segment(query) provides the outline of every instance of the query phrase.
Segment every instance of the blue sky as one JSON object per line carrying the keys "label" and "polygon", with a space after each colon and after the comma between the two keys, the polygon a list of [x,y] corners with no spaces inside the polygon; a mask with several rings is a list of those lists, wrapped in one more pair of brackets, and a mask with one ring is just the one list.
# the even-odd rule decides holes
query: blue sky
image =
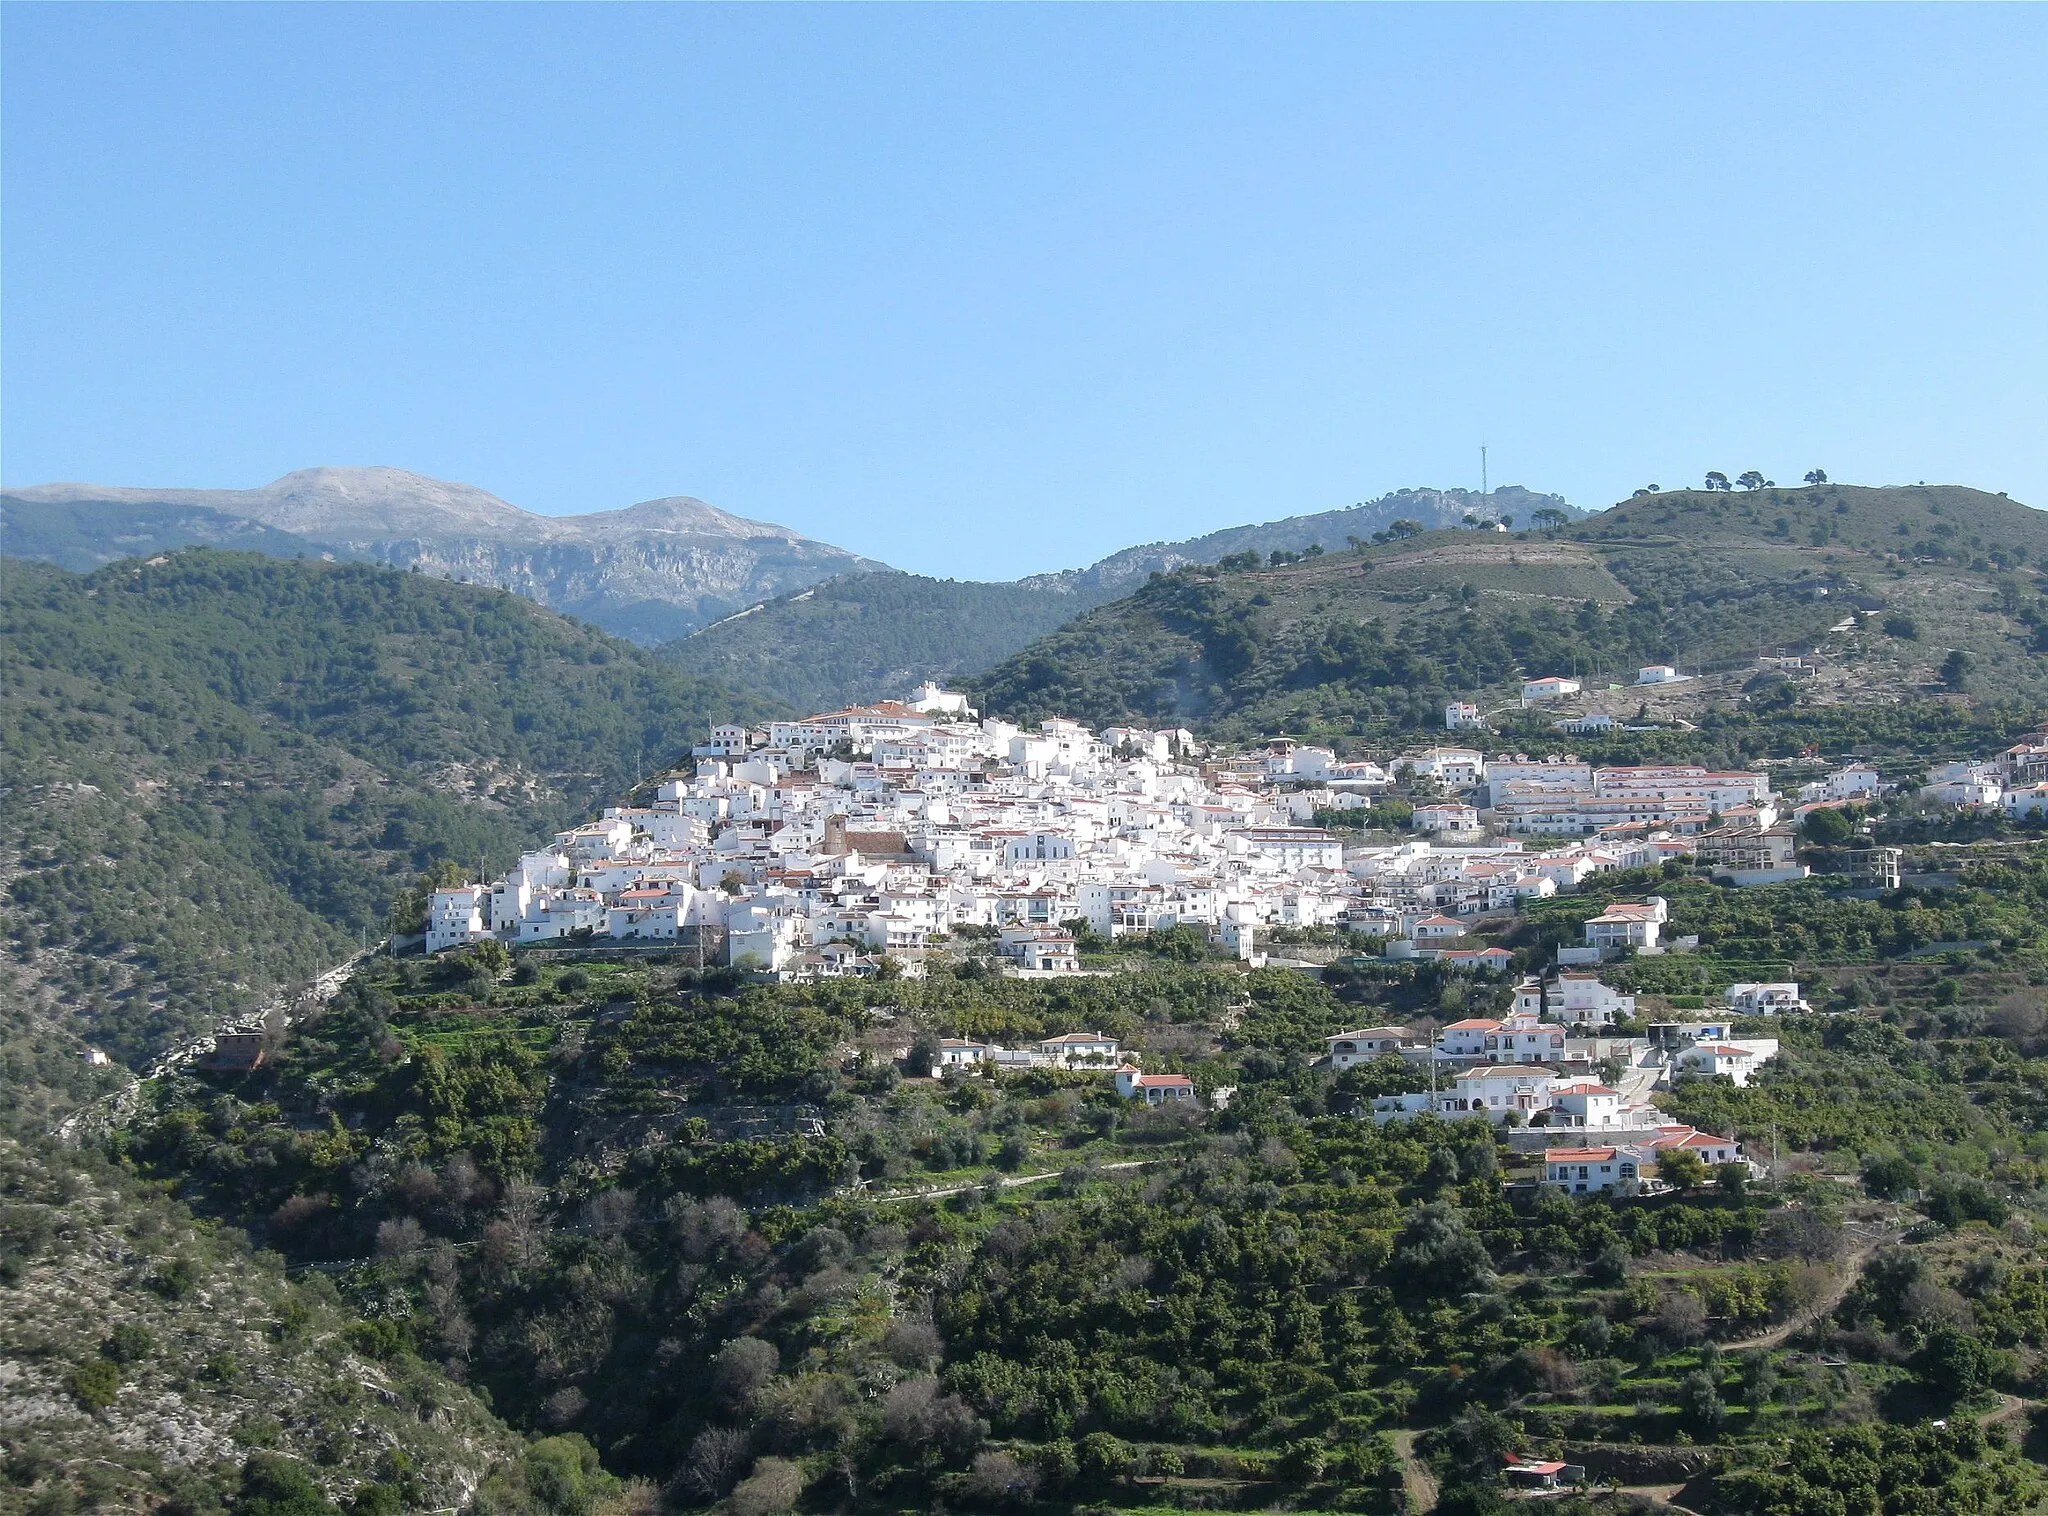
{"label": "blue sky", "polygon": [[1125,544],[1345,505],[1406,485],[1476,485],[1483,442],[1493,475],[1599,508],[1644,483],[1692,483],[1708,468],[1867,482],[1963,482],[2048,504],[2048,7],[334,6],[6,5],[4,27],[4,478],[245,487],[310,464],[384,463],[471,482],[552,514],[686,492],[927,573],[995,578],[1083,563]]}

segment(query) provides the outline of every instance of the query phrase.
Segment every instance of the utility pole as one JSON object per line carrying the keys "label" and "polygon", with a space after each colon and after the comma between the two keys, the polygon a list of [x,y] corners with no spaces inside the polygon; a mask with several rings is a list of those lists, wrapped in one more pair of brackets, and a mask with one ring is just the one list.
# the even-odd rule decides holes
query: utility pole
{"label": "utility pole", "polygon": [[1483,444],[1481,448],[1482,462],[1482,496],[1490,494],[1490,489],[1487,456],[1488,448]]}

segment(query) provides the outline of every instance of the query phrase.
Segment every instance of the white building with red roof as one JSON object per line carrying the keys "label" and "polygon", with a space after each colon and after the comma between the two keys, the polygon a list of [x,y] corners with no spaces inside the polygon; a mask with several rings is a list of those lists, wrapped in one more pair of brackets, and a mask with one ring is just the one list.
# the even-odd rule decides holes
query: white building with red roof
{"label": "white building with red roof", "polygon": [[1116,1090],[1125,1099],[1141,1099],[1150,1106],[1172,1103],[1193,1103],[1197,1096],[1192,1079],[1188,1075],[1171,1073],[1145,1074],[1134,1065],[1127,1064],[1116,1071]]}
{"label": "white building with red roof", "polygon": [[1470,971],[1504,972],[1513,966],[1513,954],[1505,948],[1494,946],[1476,949],[1444,948],[1422,950],[1418,956],[1434,960],[1445,967]]}
{"label": "white building with red roof", "polygon": [[1679,1124],[1661,1128],[1655,1136],[1632,1143],[1604,1146],[1559,1146],[1544,1151],[1544,1183],[1574,1194],[1612,1193],[1626,1195],[1664,1188],[1657,1176],[1659,1159],[1664,1152],[1693,1151],[1708,1169],[1739,1162],[1754,1169],[1736,1141]]}
{"label": "white building with red roof", "polygon": [[1525,1013],[1515,1013],[1485,1035],[1483,1050],[1489,1062],[1522,1064],[1553,1063],[1565,1059],[1567,1033],[1565,1028]]}
{"label": "white building with red roof", "polygon": [[1424,832],[1473,832],[1479,829],[1479,811],[1472,805],[1455,802],[1438,802],[1415,807],[1411,819],[1414,829]]}
{"label": "white building with red roof", "polygon": [[1602,982],[1595,972],[1561,972],[1544,993],[1548,1008],[1556,1019],[1570,1026],[1602,1025],[1636,1015],[1636,997],[1616,991]]}
{"label": "white building with red roof", "polygon": [[1548,1125],[1554,1126],[1603,1129],[1619,1126],[1622,1120],[1623,1098],[1619,1091],[1595,1079],[1575,1079],[1553,1085]]}

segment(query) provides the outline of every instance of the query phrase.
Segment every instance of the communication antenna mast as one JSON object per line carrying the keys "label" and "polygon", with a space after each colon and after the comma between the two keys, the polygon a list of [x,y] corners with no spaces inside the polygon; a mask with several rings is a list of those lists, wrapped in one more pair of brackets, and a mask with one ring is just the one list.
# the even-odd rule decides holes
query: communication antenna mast
{"label": "communication antenna mast", "polygon": [[1490,494],[1487,457],[1488,448],[1483,444],[1481,448],[1482,462],[1482,495]]}

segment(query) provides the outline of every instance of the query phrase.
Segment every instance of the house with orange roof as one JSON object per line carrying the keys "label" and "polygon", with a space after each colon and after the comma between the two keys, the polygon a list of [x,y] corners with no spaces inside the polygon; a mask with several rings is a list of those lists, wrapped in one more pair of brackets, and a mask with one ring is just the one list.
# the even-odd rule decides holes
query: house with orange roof
{"label": "house with orange roof", "polygon": [[1656,1176],[1660,1154],[1672,1151],[1693,1151],[1709,1169],[1728,1164],[1750,1164],[1738,1142],[1680,1124],[1661,1128],[1655,1136],[1639,1142],[1609,1146],[1563,1146],[1545,1149],[1543,1182],[1574,1194],[1610,1193],[1624,1195],[1643,1193],[1665,1188]]}
{"label": "house with orange roof", "polygon": [[1555,700],[1580,693],[1582,686],[1579,680],[1558,676],[1547,676],[1526,681],[1522,687],[1522,698],[1523,702]]}
{"label": "house with orange roof", "polygon": [[1618,1090],[1592,1079],[1576,1079],[1553,1086],[1547,1125],[1599,1129],[1617,1126],[1621,1123],[1622,1097]]}
{"label": "house with orange roof", "polygon": [[1570,1488],[1584,1483],[1587,1471],[1584,1466],[1557,1460],[1545,1460],[1509,1453],[1504,1455],[1503,1480],[1510,1488],[1528,1491],[1551,1491]]}
{"label": "house with orange roof", "polygon": [[1448,948],[1423,950],[1419,956],[1431,959],[1446,967],[1470,971],[1504,972],[1513,966],[1513,953],[1503,948],[1495,946],[1478,949],[1462,949]]}
{"label": "house with orange roof", "polygon": [[1127,1064],[1117,1070],[1115,1077],[1117,1093],[1125,1099],[1140,1099],[1149,1105],[1176,1103],[1194,1104],[1197,1091],[1191,1078],[1184,1074],[1145,1074],[1134,1065]]}
{"label": "house with orange roof", "polygon": [[1574,1194],[1643,1194],[1666,1187],[1657,1176],[1657,1159],[1670,1151],[1697,1153],[1706,1168],[1719,1168],[1724,1164],[1745,1164],[1755,1171],[1738,1140],[1690,1127],[1675,1126],[1658,1128],[1655,1137],[1604,1147],[1545,1147],[1543,1182]]}

